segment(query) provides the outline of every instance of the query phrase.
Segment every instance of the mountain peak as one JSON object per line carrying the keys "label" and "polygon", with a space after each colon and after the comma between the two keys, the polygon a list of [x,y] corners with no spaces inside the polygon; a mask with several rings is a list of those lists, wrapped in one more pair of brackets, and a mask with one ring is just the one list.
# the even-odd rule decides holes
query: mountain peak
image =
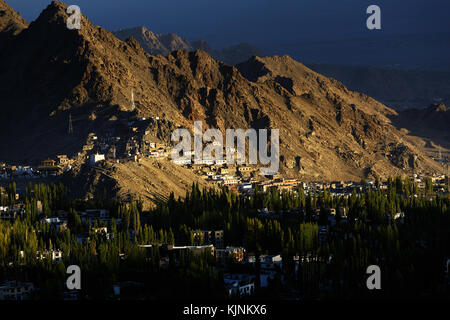
{"label": "mountain peak", "polygon": [[28,24],[23,17],[7,4],[4,0],[0,0],[0,33],[13,36],[18,34],[24,29],[28,27]]}
{"label": "mountain peak", "polygon": [[128,29],[124,29],[113,32],[114,35],[123,41],[132,36],[138,41],[144,50],[153,55],[160,54],[167,56],[172,52],[179,49],[189,51],[202,50],[206,52],[213,58],[224,62],[231,65],[235,65],[246,60],[253,55],[262,57],[267,56],[263,51],[247,43],[241,43],[218,50],[213,49],[206,40],[189,41],[174,33],[162,34],[156,34],[149,30],[143,26]]}
{"label": "mountain peak", "polygon": [[29,28],[32,30],[39,30],[44,37],[46,33],[48,35],[59,33],[60,37],[65,32],[79,33],[87,27],[86,20],[81,14],[81,22],[82,26],[81,30],[69,30],[66,25],[69,15],[66,11],[68,7],[67,5],[61,2],[57,1],[52,1],[41,13],[36,20],[31,23]]}
{"label": "mountain peak", "polygon": [[52,21],[63,19],[65,20],[68,16],[66,12],[68,6],[62,2],[56,1],[52,1],[42,12],[39,16],[37,20],[41,20],[40,19],[48,21]]}
{"label": "mountain peak", "polygon": [[155,33],[143,26],[127,29],[123,29],[118,31],[112,32],[116,37],[124,41],[131,37],[135,38],[136,40],[144,50],[153,55],[160,54],[167,56],[169,53],[178,49],[187,50],[191,50],[191,47],[189,43],[173,33],[171,33],[164,35],[155,34]]}

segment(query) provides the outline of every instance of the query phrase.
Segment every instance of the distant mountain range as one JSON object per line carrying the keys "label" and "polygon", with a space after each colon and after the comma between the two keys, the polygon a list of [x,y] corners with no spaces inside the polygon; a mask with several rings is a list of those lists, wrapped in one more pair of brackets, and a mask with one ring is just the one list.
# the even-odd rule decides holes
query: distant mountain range
{"label": "distant mountain range", "polygon": [[242,43],[218,50],[213,49],[206,41],[200,40],[191,42],[187,39],[183,39],[179,36],[173,33],[165,34],[164,35],[156,34],[146,28],[141,26],[135,28],[125,29],[113,32],[115,36],[124,41],[132,37],[136,39],[142,47],[145,50],[152,55],[159,54],[166,56],[170,53],[176,50],[185,50],[189,51],[202,50],[206,52],[213,58],[224,62],[228,64],[233,65],[247,60],[254,55],[262,57],[267,55],[261,50],[247,43]]}
{"label": "distant mountain range", "polygon": [[[313,70],[342,82],[352,90],[364,93],[397,110],[402,110],[410,108],[421,108],[434,102],[442,102],[450,106],[450,72],[426,70],[407,70],[396,68],[387,68],[363,66],[319,64],[308,64]],[[215,59],[233,65],[243,62],[254,56],[263,57],[267,55],[261,50],[249,44],[244,43],[219,50],[214,50],[205,40],[191,42],[173,33],[162,35],[156,34],[144,27],[137,27],[113,32],[118,38],[124,41],[131,37],[135,38],[146,51],[151,54],[161,54],[166,56],[173,51],[180,49],[189,51],[202,50],[206,52]],[[392,48],[395,37],[389,41],[376,38],[373,42],[376,43],[386,41]],[[408,43],[413,40],[409,36],[399,42],[403,44]],[[341,56],[341,51],[333,51],[335,56]],[[320,50],[314,46],[304,50]],[[320,60],[320,53],[317,53],[314,57]],[[325,41],[324,46],[332,45]]]}
{"label": "distant mountain range", "polygon": [[446,72],[426,70],[409,70],[391,69],[363,66],[324,65],[310,64],[309,66],[315,71],[338,80],[342,82],[351,89],[360,92],[364,93],[397,110],[402,110],[410,108],[423,108],[432,103],[441,102],[450,106],[450,72]]}

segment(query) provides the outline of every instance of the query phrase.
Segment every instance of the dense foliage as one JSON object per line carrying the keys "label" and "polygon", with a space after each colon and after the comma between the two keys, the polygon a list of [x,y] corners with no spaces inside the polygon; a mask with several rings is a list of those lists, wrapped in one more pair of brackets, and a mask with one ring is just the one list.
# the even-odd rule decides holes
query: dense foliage
{"label": "dense foliage", "polygon": [[[20,218],[10,221],[0,219],[0,281],[11,278],[34,282],[39,289],[36,298],[62,298],[65,289],[66,267],[73,264],[79,265],[83,270],[81,298],[112,298],[113,284],[122,281],[134,281],[144,284],[142,296],[148,298],[191,297],[225,298],[225,293],[222,273],[231,270],[242,270],[257,275],[260,271],[259,258],[254,265],[221,264],[208,252],[198,255],[184,250],[171,255],[161,250],[163,244],[202,245],[204,241],[195,230],[224,230],[226,244],[230,246],[244,246],[250,255],[282,254],[284,283],[278,278],[270,282],[270,290],[257,289],[257,296],[282,297],[296,291],[303,298],[358,298],[376,295],[381,297],[398,298],[446,295],[445,264],[450,254],[450,201],[448,197],[435,195],[427,189],[421,194],[416,185],[400,178],[390,179],[388,190],[367,189],[361,193],[354,192],[348,197],[331,196],[328,190],[308,194],[301,189],[289,192],[272,189],[266,192],[256,188],[254,195],[242,197],[225,188],[220,190],[200,190],[195,183],[184,199],[174,199],[173,195],[153,210],[144,212],[140,200],[130,197],[129,201],[109,200],[82,201],[68,199],[69,191],[62,185],[29,185],[22,197],[16,199],[16,186],[12,182],[0,198],[0,205],[19,208]],[[112,218],[108,226],[109,236],[94,229],[106,224],[101,221],[83,222],[79,213],[94,208],[109,209]],[[382,291],[374,293],[366,289],[366,267],[373,264],[379,265],[382,271]],[[42,219],[58,215],[67,212],[68,229],[61,233]],[[37,258],[37,252],[47,252],[58,248],[64,252],[62,262]],[[327,208],[346,208],[347,218],[336,216],[336,223],[330,223]],[[167,254],[168,266],[162,267],[162,256]],[[324,237],[319,236],[319,226],[327,229]],[[404,219],[396,219],[396,213],[404,212]],[[268,215],[260,214],[261,208],[267,208]],[[89,241],[80,241],[80,235],[84,235]]]}

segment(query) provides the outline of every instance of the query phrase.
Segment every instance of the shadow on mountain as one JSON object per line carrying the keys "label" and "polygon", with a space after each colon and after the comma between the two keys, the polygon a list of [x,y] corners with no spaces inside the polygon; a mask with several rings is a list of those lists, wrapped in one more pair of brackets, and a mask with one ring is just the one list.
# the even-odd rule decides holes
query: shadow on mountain
{"label": "shadow on mountain", "polygon": [[[391,119],[394,125],[398,128],[404,128],[408,130],[410,135],[432,140],[436,144],[446,148],[450,148],[450,108],[443,103],[435,104],[431,104],[427,109],[409,109],[399,112],[398,116],[391,116]],[[425,147],[431,147],[429,141]]]}

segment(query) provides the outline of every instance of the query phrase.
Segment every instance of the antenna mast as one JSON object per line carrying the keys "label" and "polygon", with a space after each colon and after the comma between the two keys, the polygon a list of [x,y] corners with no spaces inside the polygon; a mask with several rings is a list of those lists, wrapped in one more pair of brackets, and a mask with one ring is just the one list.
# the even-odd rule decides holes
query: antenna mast
{"label": "antenna mast", "polygon": [[448,174],[449,172],[449,167],[448,162],[447,160],[447,193],[450,194],[450,175]]}
{"label": "antenna mast", "polygon": [[135,109],[134,93],[134,91],[132,88],[131,95],[131,104],[133,109]]}
{"label": "antenna mast", "polygon": [[73,127],[71,114],[69,114],[69,121],[68,132],[69,134],[73,134]]}

